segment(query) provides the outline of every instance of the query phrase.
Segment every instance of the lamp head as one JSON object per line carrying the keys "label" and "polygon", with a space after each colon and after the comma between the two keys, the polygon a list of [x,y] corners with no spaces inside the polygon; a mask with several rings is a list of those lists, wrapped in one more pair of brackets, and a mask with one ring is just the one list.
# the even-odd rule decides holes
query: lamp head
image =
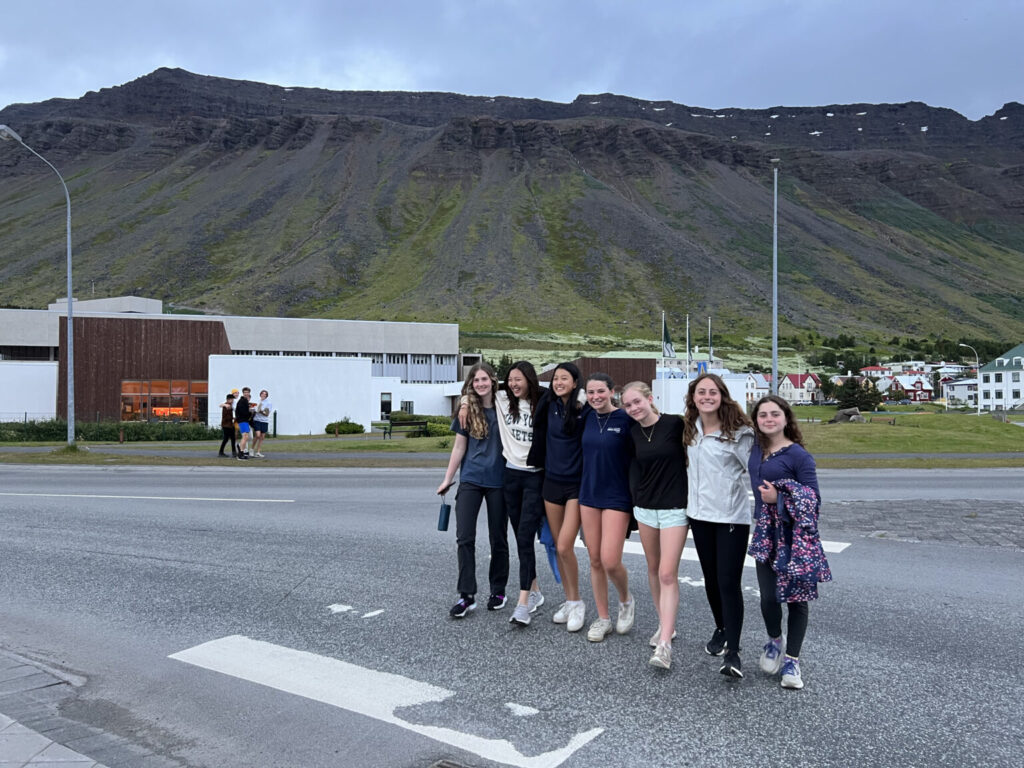
{"label": "lamp head", "polygon": [[12,129],[8,126],[0,123],[0,139],[4,140],[8,140],[12,139],[21,143],[23,143],[21,137]]}

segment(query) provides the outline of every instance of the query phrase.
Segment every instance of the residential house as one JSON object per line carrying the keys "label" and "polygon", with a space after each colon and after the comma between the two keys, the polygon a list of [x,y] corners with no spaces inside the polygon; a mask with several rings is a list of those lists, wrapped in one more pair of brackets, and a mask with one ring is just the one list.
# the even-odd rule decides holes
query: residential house
{"label": "residential house", "polygon": [[891,378],[891,382],[887,388],[883,390],[880,383],[879,388],[889,400],[907,399],[913,402],[927,402],[933,399],[933,388],[929,376],[922,374],[916,375],[898,375]]}
{"label": "residential house", "polygon": [[860,376],[874,379],[878,379],[892,374],[891,368],[879,365],[875,365],[873,366],[867,366],[859,369]]}
{"label": "residential house", "polygon": [[1024,344],[1020,344],[981,367],[981,407],[987,410],[1006,410],[1024,407],[1024,399],[1021,394],[1024,389]]}
{"label": "residential house", "polygon": [[817,374],[809,373],[802,374],[788,374],[782,377],[779,383],[778,394],[790,403],[795,404],[813,404],[819,402],[821,398],[820,390],[821,382]]}
{"label": "residential house", "polygon": [[942,388],[943,395],[946,399],[948,405],[954,407],[965,405],[975,408],[977,405],[977,379],[973,377],[969,378],[949,381],[943,383]]}

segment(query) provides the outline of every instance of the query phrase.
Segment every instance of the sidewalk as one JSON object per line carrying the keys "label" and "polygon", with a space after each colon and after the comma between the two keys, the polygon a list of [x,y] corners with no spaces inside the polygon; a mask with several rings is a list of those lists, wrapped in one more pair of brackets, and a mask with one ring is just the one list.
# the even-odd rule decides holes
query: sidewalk
{"label": "sidewalk", "polygon": [[0,713],[0,768],[20,768],[24,766],[33,766],[37,768],[105,768],[101,764],[69,749],[22,725],[16,721]]}

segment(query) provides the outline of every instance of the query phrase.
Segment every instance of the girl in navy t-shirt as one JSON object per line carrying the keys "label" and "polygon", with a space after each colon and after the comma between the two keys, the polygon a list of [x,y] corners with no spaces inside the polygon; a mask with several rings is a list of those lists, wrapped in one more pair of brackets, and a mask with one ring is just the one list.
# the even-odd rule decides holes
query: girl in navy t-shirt
{"label": "girl in navy t-shirt", "polygon": [[614,584],[619,596],[619,613],[614,628],[618,634],[626,634],[633,626],[635,602],[628,589],[628,575],[622,563],[623,545],[630,526],[632,504],[629,487],[629,466],[631,458],[630,428],[633,422],[624,411],[615,407],[612,400],[614,385],[608,374],[596,373],[589,376],[586,383],[587,400],[592,409],[585,416],[582,437],[583,466],[579,498],[584,536],[590,560],[591,580],[598,616],[589,628],[587,637],[590,642],[601,642],[612,630],[608,602],[608,580]]}
{"label": "girl in navy t-shirt", "polygon": [[471,367],[462,391],[468,402],[467,428],[461,427],[457,418],[450,427],[456,434],[447,471],[437,493],[442,496],[454,484],[455,472],[459,472],[460,483],[455,503],[458,568],[458,583],[459,601],[450,609],[449,616],[460,619],[476,608],[475,542],[478,514],[482,503],[486,500],[491,554],[489,577],[491,595],[504,595],[509,572],[509,556],[507,538],[508,520],[503,497],[503,478],[505,465],[494,403],[497,381],[495,371],[490,365],[481,362]]}

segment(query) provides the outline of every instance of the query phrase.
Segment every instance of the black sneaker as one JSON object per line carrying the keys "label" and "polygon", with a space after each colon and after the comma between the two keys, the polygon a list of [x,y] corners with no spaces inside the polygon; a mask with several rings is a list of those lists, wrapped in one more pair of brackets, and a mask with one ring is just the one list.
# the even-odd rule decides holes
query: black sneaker
{"label": "black sneaker", "polygon": [[491,611],[500,610],[504,608],[507,602],[506,595],[491,594],[487,603],[487,610]]}
{"label": "black sneaker", "polygon": [[721,656],[725,651],[727,643],[724,629],[716,628],[712,637],[705,646],[706,653],[713,656]]}
{"label": "black sneaker", "polygon": [[239,460],[247,460],[248,456],[244,453],[240,453],[235,457]]}
{"label": "black sneaker", "polygon": [[471,596],[463,595],[459,600],[450,610],[449,614],[451,618],[460,618],[465,617],[468,613],[473,611],[476,607],[475,599]]}
{"label": "black sneaker", "polygon": [[729,677],[738,679],[742,679],[743,675],[741,667],[741,661],[738,652],[730,650],[725,653],[723,664],[720,668],[720,673]]}

